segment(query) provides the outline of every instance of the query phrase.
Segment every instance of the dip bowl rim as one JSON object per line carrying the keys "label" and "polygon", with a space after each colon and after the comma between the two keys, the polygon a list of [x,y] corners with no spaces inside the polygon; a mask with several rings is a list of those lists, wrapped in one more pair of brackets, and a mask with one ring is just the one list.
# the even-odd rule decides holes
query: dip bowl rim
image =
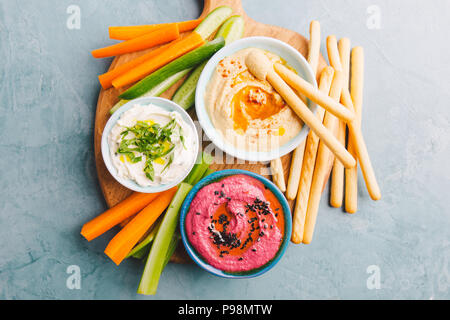
{"label": "dip bowl rim", "polygon": [[[312,84],[315,88],[318,88],[316,76],[311,67],[303,55],[296,49],[285,42],[274,38],[262,36],[256,36],[240,39],[224,47],[212,56],[209,60],[201,74],[196,88],[195,103],[196,113],[201,127],[207,136],[217,147],[235,158],[248,161],[271,161],[290,153],[307,139],[310,129],[305,123],[302,129],[294,138],[277,148],[267,151],[251,151],[240,149],[225,140],[222,133],[214,127],[205,103],[205,94],[213,74],[219,62],[223,59],[239,51],[249,48],[259,48],[273,53],[278,55],[283,59],[308,82]],[[315,115],[317,111],[317,105],[309,99],[307,105]]]}
{"label": "dip bowl rim", "polygon": [[[282,192],[268,179],[256,173],[250,171],[238,169],[227,169],[215,172],[204,178],[195,185],[188,194],[182,205],[180,212],[180,231],[183,244],[190,258],[200,267],[206,271],[218,277],[230,279],[245,279],[254,278],[262,275],[272,269],[281,259],[285,253],[289,244],[292,233],[292,216],[289,204]],[[191,244],[186,233],[185,226],[185,220],[190,208],[191,203],[199,191],[204,187],[218,180],[235,175],[246,175],[256,179],[262,183],[272,192],[281,204],[285,221],[285,227],[283,241],[275,257],[263,266],[246,272],[240,273],[225,272],[212,266],[204,260]]]}
{"label": "dip bowl rim", "polygon": [[173,101],[159,97],[143,97],[131,100],[119,108],[108,120],[103,131],[101,141],[101,152],[104,163],[108,171],[119,184],[133,191],[143,193],[159,193],[170,189],[181,183],[187,176],[194,166],[197,159],[195,155],[193,158],[192,163],[187,167],[185,172],[176,179],[167,184],[145,187],[139,185],[131,179],[125,179],[118,176],[117,170],[112,162],[109,145],[109,134],[120,118],[122,114],[129,110],[137,104],[146,105],[153,104],[169,112],[173,112],[174,111],[180,114],[182,118],[193,131],[195,146],[191,150],[192,153],[198,154],[200,146],[199,142],[197,129],[192,119],[184,109]]}

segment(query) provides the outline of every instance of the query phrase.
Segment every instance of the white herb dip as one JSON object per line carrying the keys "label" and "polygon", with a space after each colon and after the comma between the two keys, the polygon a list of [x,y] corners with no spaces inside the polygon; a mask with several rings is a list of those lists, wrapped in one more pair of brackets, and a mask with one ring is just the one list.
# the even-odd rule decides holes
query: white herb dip
{"label": "white herb dip", "polygon": [[[117,175],[122,178],[132,180],[142,187],[156,186],[167,184],[186,174],[194,162],[198,151],[198,140],[191,127],[183,119],[179,113],[175,112],[169,112],[155,105],[143,105],[137,104],[129,110],[123,113],[109,134],[108,140],[112,163],[117,170]],[[119,148],[123,139],[129,139],[135,137],[134,133],[129,133],[124,138],[122,134],[126,130],[135,126],[140,122],[144,122],[150,125],[154,124],[158,124],[163,127],[173,120],[175,121],[175,127],[172,131],[170,138],[173,148],[170,153],[153,161],[153,181],[148,177],[144,171],[147,160],[144,154],[135,152],[134,157],[142,156],[142,160],[138,162],[134,163],[126,155],[119,153]]]}

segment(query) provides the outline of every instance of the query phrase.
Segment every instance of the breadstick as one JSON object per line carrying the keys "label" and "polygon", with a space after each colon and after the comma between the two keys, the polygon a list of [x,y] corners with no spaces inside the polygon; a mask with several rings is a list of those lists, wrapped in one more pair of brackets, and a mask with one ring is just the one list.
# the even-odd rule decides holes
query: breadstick
{"label": "breadstick", "polygon": [[[364,85],[364,52],[362,47],[356,47],[352,50],[351,59],[352,63],[351,68],[351,95],[355,110],[356,118],[360,127],[361,126],[362,112],[363,89]],[[353,168],[345,170],[345,211],[352,214],[357,212],[358,184],[358,180],[357,165]],[[352,142],[349,138],[348,149],[356,158],[356,152]]]}
{"label": "breadstick", "polygon": [[[332,171],[331,187],[330,198],[330,205],[333,207],[338,208],[342,207],[344,194],[344,168],[342,164],[339,160],[335,159]],[[345,83],[344,88],[348,89],[350,66],[350,54],[351,46],[349,38],[344,38],[339,41],[338,46],[338,52],[340,59],[341,64],[345,79]],[[338,139],[344,146],[346,142],[346,124],[340,120],[338,130]],[[335,53],[335,48],[328,52]],[[333,56],[333,61],[335,58]]]}
{"label": "breadstick", "polygon": [[321,32],[320,27],[320,23],[317,21],[312,21],[310,25],[310,38],[309,45],[308,62],[312,69],[315,75],[317,76],[317,71],[319,62],[320,50],[320,42],[321,44],[320,37]]}
{"label": "breadstick", "polygon": [[[294,243],[298,244],[302,242],[304,229],[307,205],[310,191],[312,176],[314,171],[314,167],[316,159],[317,151],[319,144],[319,137],[314,132],[310,132],[307,138],[305,152],[304,156],[296,201],[294,209],[293,222],[293,228],[291,240]],[[334,74],[334,69],[330,67],[327,67],[322,71],[319,83],[319,89],[326,94],[329,94],[330,89]],[[323,122],[325,111],[322,107],[318,107],[317,116],[320,122]]]}
{"label": "breadstick", "polygon": [[350,111],[337,101],[335,101],[328,96],[323,94],[308,82],[299,76],[294,72],[283,65],[279,63],[275,63],[274,68],[280,77],[293,88],[308,98],[336,116],[343,120],[347,122],[352,121],[355,117],[354,112]]}
{"label": "breadstick", "polygon": [[277,159],[271,161],[271,172],[273,177],[273,181],[282,192],[286,192],[286,186],[285,182],[283,166],[282,163],[281,158],[277,158]]}
{"label": "breadstick", "polygon": [[[307,244],[311,242],[313,235],[317,217],[324,182],[329,172],[329,163],[333,161],[334,156],[328,147],[321,140],[318,149],[317,157],[313,175],[306,213],[305,226],[302,243]],[[340,71],[336,71],[333,80],[330,92],[330,96],[336,101],[338,101],[341,95],[344,82],[344,74]],[[329,112],[326,112],[324,120],[324,124],[329,130],[334,131],[338,124],[338,119]]]}
{"label": "breadstick", "polygon": [[293,151],[288,181],[286,192],[286,198],[289,200],[294,200],[298,191],[299,179],[301,172],[304,154],[306,142],[306,139]]}
{"label": "breadstick", "polygon": [[[297,147],[292,156],[291,164],[287,187],[286,196],[288,200],[294,200],[297,194],[302,167],[306,143],[306,138],[304,142],[303,142]],[[310,36],[308,58],[308,62],[317,78],[317,73],[319,57],[320,53],[320,23],[317,21],[312,21],[310,25]]]}
{"label": "breadstick", "polygon": [[285,81],[274,71],[273,65],[261,50],[255,49],[246,56],[246,65],[251,73],[261,80],[267,80],[282,97],[285,101],[292,109],[321,139],[341,161],[345,167],[353,167],[356,163],[356,161],[345,148],[336,138],[331,131],[324,127],[311,111],[295,93]]}
{"label": "breadstick", "polygon": [[[359,161],[366,185],[368,191],[370,196],[374,200],[381,200],[381,193],[371,162],[365,142],[362,133],[361,128],[357,120],[348,123],[349,133],[349,137],[353,144]],[[344,105],[348,106],[348,108],[354,110],[354,108],[351,97],[348,93],[348,90],[344,90],[344,94],[341,96],[344,100]]]}

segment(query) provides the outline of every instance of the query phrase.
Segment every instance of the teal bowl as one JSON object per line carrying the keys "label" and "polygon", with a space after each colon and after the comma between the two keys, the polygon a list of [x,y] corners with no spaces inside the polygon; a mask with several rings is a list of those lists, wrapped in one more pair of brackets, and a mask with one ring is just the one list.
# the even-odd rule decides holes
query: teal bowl
{"label": "teal bowl", "polygon": [[[208,272],[219,277],[230,279],[244,279],[257,277],[265,273],[274,267],[280,260],[284,254],[288,246],[292,232],[292,218],[290,208],[287,200],[278,188],[270,181],[262,176],[255,173],[243,170],[231,169],[216,172],[204,178],[197,184],[193,188],[187,196],[181,208],[180,217],[180,228],[182,240],[188,254],[195,263]],[[207,263],[197,252],[188,239],[185,227],[185,222],[186,216],[189,211],[191,203],[200,189],[214,182],[233,175],[246,175],[258,180],[274,194],[279,201],[283,210],[285,222],[285,229],[283,241],[275,257],[265,265],[254,270],[242,273],[236,273],[226,272],[216,268]]]}

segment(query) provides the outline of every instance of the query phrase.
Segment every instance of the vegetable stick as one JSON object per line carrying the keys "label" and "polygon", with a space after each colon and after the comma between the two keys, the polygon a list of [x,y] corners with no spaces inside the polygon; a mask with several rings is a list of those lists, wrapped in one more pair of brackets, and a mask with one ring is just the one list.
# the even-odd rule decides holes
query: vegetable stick
{"label": "vegetable stick", "polygon": [[188,52],[204,44],[205,42],[201,36],[195,32],[193,32],[188,36],[172,44],[157,55],[136,67],[121,75],[112,82],[113,85],[116,89],[133,83],[143,78],[172,61],[178,58]]}
{"label": "vegetable stick", "polygon": [[270,162],[271,166],[271,172],[273,177],[273,181],[281,191],[281,192],[285,192],[286,190],[286,185],[285,180],[283,167],[282,163],[281,158],[276,158],[278,159],[273,160]]}
{"label": "vegetable stick", "polygon": [[[302,243],[307,206],[314,169],[319,143],[319,138],[315,133],[311,131],[308,136],[306,142],[305,154],[304,156],[298,190],[297,198],[294,209],[292,238],[291,238],[292,242],[297,244]],[[329,94],[330,89],[334,74],[334,69],[330,67],[327,67],[322,71],[319,83],[319,89],[326,94]],[[321,123],[324,118],[325,112],[324,108],[318,107],[317,117]]]}
{"label": "vegetable stick", "polygon": [[[329,166],[335,158],[329,148],[325,145],[323,141],[320,141],[317,156],[316,163],[313,175],[307,208],[306,215],[303,238],[303,243],[308,244],[311,242],[313,235],[317,217],[321,197],[323,188],[323,184],[329,172]],[[342,88],[344,84],[344,74],[340,71],[335,71],[334,78],[331,86],[330,95],[335,101],[339,100],[342,92]],[[329,112],[326,112],[324,120],[324,124],[329,130],[334,132],[338,124],[338,119]]]}
{"label": "vegetable stick", "polygon": [[101,235],[128,218],[140,211],[152,202],[159,194],[158,193],[152,194],[138,193],[134,193],[124,200],[97,217],[83,225],[81,233],[89,242]]}
{"label": "vegetable stick", "polygon": [[180,38],[170,43],[160,47],[128,62],[119,66],[112,70],[106,73],[99,76],[99,81],[102,86],[105,90],[112,87],[112,81],[119,76],[138,66],[143,63],[152,58],[162,53],[171,45],[176,41],[180,41]]}
{"label": "vegetable stick", "polygon": [[256,49],[247,55],[246,60],[246,65],[251,73],[261,80],[267,79],[268,81],[292,109],[322,140],[343,163],[347,167],[353,167],[356,163],[355,159],[350,154],[338,141],[331,131],[324,127],[311,111],[291,88],[274,70],[273,65],[265,55],[260,51]]}
{"label": "vegetable stick", "polygon": [[175,187],[162,193],[151,203],[147,206],[114,237],[109,243],[104,252],[112,261],[118,265],[126,258],[128,254],[142,237],[169,205],[178,187]]}
{"label": "vegetable stick", "polygon": [[179,30],[178,25],[171,25],[143,35],[139,37],[107,47],[99,49],[92,51],[92,55],[96,58],[102,58],[121,55],[127,53],[135,52],[146,49],[165,43],[169,42],[178,38],[179,36]]}
{"label": "vegetable stick", "polygon": [[204,19],[198,19],[196,20],[191,20],[182,22],[172,23],[168,23],[148,25],[132,26],[117,26],[109,27],[109,35],[111,39],[120,40],[129,40],[143,35],[144,34],[155,31],[168,26],[173,25],[178,25],[180,33],[190,31],[196,28]]}
{"label": "vegetable stick", "polygon": [[133,215],[131,216],[119,223],[119,226],[122,228],[126,226],[135,216],[136,215]]}
{"label": "vegetable stick", "polygon": [[165,265],[168,251],[179,221],[179,215],[181,207],[185,199],[192,188],[192,185],[185,183],[181,183],[177,192],[173,198],[167,211],[163,218],[160,226],[154,240],[148,256],[138,289],[137,293],[148,295],[155,294],[157,289],[160,277]]}
{"label": "vegetable stick", "polygon": [[152,226],[149,230],[149,231],[148,235],[131,250],[128,254],[126,258],[130,258],[131,257],[139,259],[143,258],[143,257],[147,252],[148,254],[150,244],[152,243],[161,224],[162,219],[158,219],[160,220]]}
{"label": "vegetable stick", "polygon": [[[364,81],[364,52],[362,47],[355,47],[352,51],[351,58],[352,62],[351,69],[351,95],[354,105],[356,116],[359,126],[361,126],[362,114],[362,105]],[[357,165],[353,168],[345,170],[345,210],[349,213],[357,213],[358,181]],[[356,156],[353,143],[349,140],[348,147],[349,152]]]}
{"label": "vegetable stick", "polygon": [[[287,199],[294,200],[297,194],[298,190],[301,173],[303,164],[303,160],[305,151],[306,143],[306,138],[296,149],[293,154],[291,164],[286,195]],[[317,74],[318,64],[320,52],[320,23],[317,21],[312,21],[310,25],[310,36],[308,57],[308,61],[317,79]]]}
{"label": "vegetable stick", "polygon": [[322,93],[308,82],[302,78],[297,74],[283,65],[279,63],[275,63],[274,68],[277,74],[288,84],[300,93],[304,95],[308,98],[336,116],[343,120],[347,122],[351,121],[355,118],[354,113],[345,108],[339,101],[335,101]]}
{"label": "vegetable stick", "polygon": [[[342,164],[339,160],[335,159],[333,164],[331,184],[330,201],[330,205],[333,207],[338,208],[342,207],[344,194],[344,168]],[[344,90],[348,88],[350,67],[350,54],[351,46],[349,38],[344,38],[339,41],[338,46],[338,54],[340,58],[341,67],[344,74],[345,80]],[[340,120],[338,130],[338,139],[344,146],[346,142],[346,124]],[[330,52],[335,53],[336,47],[331,50],[327,51]]]}

